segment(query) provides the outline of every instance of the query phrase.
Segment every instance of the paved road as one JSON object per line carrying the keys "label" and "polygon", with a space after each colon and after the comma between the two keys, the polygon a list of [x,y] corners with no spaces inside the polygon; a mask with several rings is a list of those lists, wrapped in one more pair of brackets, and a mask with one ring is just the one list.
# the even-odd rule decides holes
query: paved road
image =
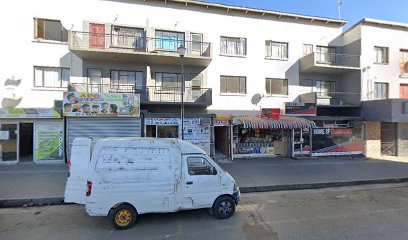
{"label": "paved road", "polygon": [[397,185],[380,185],[367,187],[339,188],[334,189],[244,194],[242,204],[238,206],[236,214],[228,220],[215,220],[204,210],[198,210],[164,214],[151,214],[143,215],[135,226],[129,230],[121,231],[114,230],[103,217],[88,217],[82,206],[72,205],[41,207],[0,209],[0,239],[73,239],[77,240],[88,239],[192,239],[196,240],[205,239],[263,239],[274,240],[279,239],[320,240],[337,239],[404,240],[408,239],[407,223],[408,215],[408,183]]}

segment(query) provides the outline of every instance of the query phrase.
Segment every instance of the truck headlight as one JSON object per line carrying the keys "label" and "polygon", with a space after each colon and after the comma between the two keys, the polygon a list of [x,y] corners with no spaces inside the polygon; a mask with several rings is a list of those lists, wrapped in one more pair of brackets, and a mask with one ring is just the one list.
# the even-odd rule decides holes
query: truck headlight
{"label": "truck headlight", "polygon": [[236,192],[237,191],[237,187],[235,183],[234,182],[233,188],[233,192]]}

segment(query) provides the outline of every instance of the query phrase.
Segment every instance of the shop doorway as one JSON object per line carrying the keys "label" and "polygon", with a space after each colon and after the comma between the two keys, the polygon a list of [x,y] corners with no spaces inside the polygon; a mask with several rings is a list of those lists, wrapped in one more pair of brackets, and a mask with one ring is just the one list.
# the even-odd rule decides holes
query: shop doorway
{"label": "shop doorway", "polygon": [[33,162],[33,141],[34,137],[33,134],[34,130],[33,123],[20,123],[19,126],[19,162]]}
{"label": "shop doorway", "polygon": [[18,124],[12,123],[13,124],[8,123],[6,124],[0,123],[0,163],[12,163],[17,162],[18,158]]}
{"label": "shop doorway", "polygon": [[292,157],[304,157],[309,156],[311,155],[310,134],[310,128],[307,128],[303,129],[292,129]]}
{"label": "shop doorway", "polygon": [[216,126],[215,128],[214,126],[215,144],[215,151],[214,158],[221,158],[230,157],[231,155],[230,151],[231,149],[231,144],[230,127],[228,126]]}

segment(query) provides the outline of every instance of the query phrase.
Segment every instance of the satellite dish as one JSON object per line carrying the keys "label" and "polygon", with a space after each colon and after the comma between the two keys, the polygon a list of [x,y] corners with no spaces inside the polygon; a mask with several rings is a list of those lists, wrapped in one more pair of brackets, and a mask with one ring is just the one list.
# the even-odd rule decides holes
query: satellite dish
{"label": "satellite dish", "polygon": [[251,98],[251,102],[253,105],[257,105],[261,100],[262,98],[261,94],[258,93],[256,94]]}

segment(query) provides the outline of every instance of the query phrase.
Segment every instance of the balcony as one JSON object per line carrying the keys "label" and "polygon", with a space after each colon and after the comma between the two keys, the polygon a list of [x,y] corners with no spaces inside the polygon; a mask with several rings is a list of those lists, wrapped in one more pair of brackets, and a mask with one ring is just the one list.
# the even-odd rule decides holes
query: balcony
{"label": "balcony", "polygon": [[[68,91],[81,92],[91,92],[114,93],[136,93],[140,94],[141,104],[181,104],[181,88],[179,87],[144,86],[136,88],[136,85],[126,84],[91,84],[75,83],[71,83]],[[183,98],[186,105],[193,105],[208,106],[212,105],[212,88],[207,88],[185,87],[184,94]]]}
{"label": "balcony", "polygon": [[335,92],[309,92],[311,93],[307,93],[299,95],[299,100],[300,102],[311,103],[316,103],[318,106],[323,107],[325,106],[330,107],[356,107],[360,106],[361,102],[360,94],[358,93]]}
{"label": "balcony", "polygon": [[403,122],[408,123],[408,99],[380,99],[376,100],[362,101],[362,114],[365,121],[388,122]]}
{"label": "balcony", "polygon": [[151,38],[126,35],[112,34],[102,34],[83,32],[69,31],[68,44],[69,50],[81,58],[86,60],[107,61],[132,62],[139,62],[149,64],[154,64],[177,65],[181,62],[177,50],[178,47],[183,44],[186,48],[186,53],[184,59],[185,66],[193,66],[204,67],[208,66],[211,60],[211,44],[207,42],[187,41],[183,41],[167,38]]}
{"label": "balcony", "polygon": [[300,59],[300,73],[327,74],[342,74],[347,73],[353,71],[360,71],[360,55],[355,55],[339,54],[318,52],[314,52],[305,56]]}

